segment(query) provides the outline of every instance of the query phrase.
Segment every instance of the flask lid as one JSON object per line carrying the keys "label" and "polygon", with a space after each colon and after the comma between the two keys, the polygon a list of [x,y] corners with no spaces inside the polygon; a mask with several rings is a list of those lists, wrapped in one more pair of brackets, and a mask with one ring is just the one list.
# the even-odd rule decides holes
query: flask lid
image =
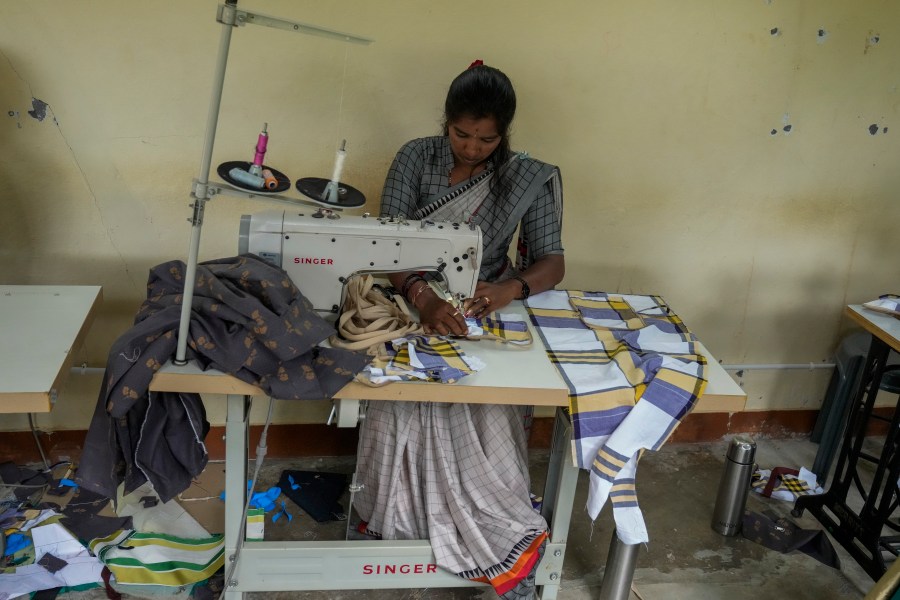
{"label": "flask lid", "polygon": [[755,456],[756,444],[754,440],[747,436],[739,436],[732,438],[727,454],[728,459],[741,464],[752,464]]}

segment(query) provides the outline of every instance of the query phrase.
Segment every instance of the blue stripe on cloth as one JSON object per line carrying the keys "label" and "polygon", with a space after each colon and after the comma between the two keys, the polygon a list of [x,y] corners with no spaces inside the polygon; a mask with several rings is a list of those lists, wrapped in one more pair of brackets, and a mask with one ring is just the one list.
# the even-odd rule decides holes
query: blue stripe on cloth
{"label": "blue stripe on cloth", "polygon": [[644,393],[642,398],[679,421],[692,410],[698,399],[699,390],[705,380],[697,379],[697,388],[689,391],[675,385],[657,376],[648,386]]}
{"label": "blue stripe on cloth", "polygon": [[574,414],[572,419],[573,429],[573,435],[576,439],[591,438],[608,435],[614,431],[631,410],[631,406],[623,406],[601,411],[581,412]]}
{"label": "blue stripe on cloth", "polygon": [[588,329],[590,328],[578,319],[574,319],[570,317],[536,316],[532,313],[531,318],[532,324],[537,327],[552,328],[581,329]]}
{"label": "blue stripe on cloth", "polygon": [[610,474],[599,469],[596,464],[592,464],[590,468],[591,474],[596,476],[601,479],[607,481],[611,483],[614,482],[615,476],[614,474]]}

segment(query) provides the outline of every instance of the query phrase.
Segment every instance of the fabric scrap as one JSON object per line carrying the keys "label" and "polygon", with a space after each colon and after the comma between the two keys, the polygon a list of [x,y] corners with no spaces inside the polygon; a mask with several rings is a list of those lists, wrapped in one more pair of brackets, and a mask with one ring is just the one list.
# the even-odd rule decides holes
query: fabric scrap
{"label": "fabric scrap", "polygon": [[346,519],[344,509],[339,500],[347,490],[347,475],[340,473],[293,470],[284,470],[279,479],[278,486],[283,493],[306,513],[318,522],[326,522]]}
{"label": "fabric scrap", "polygon": [[90,549],[114,575],[117,583],[125,585],[161,585],[178,587],[205,581],[224,565],[224,536],[217,535],[202,539],[188,539],[170,535],[123,530],[112,535],[90,541]]}
{"label": "fabric scrap", "polygon": [[68,564],[65,560],[59,558],[49,553],[47,553],[36,563],[42,566],[51,573],[55,573],[64,567]]}
{"label": "fabric scrap", "polygon": [[[769,497],[784,501],[793,502],[800,496],[809,495],[819,495],[824,493],[824,489],[818,485],[816,474],[802,467],[795,474],[787,473],[779,475],[770,492]],[[772,470],[768,469],[760,469],[757,465],[751,477],[751,490],[759,494],[763,494],[770,481]]]}
{"label": "fabric scrap", "polygon": [[384,346],[383,350],[363,371],[371,384],[378,385],[394,381],[426,381],[442,383],[453,383],[483,368],[485,363],[475,357],[468,356],[454,340],[439,336],[414,336],[406,338],[399,338]]}
{"label": "fabric scrap", "polygon": [[747,539],[781,553],[788,553],[796,550],[804,553],[828,566],[840,569],[840,559],[824,531],[811,529],[804,529],[786,517],[782,517],[771,511],[765,511],[761,514],[751,511],[745,511],[742,521],[741,534]]}

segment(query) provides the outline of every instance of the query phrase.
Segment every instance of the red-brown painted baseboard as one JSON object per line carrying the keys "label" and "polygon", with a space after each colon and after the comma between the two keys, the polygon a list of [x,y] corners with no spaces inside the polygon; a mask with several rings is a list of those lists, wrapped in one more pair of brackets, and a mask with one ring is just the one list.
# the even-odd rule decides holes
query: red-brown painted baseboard
{"label": "red-brown painted baseboard", "polygon": [[[770,438],[799,437],[809,435],[815,424],[819,410],[774,410],[737,413],[696,413],[687,416],[672,436],[670,442],[712,442],[732,434],[743,433]],[[357,429],[340,429],[322,424],[278,425],[269,426],[268,458],[288,458],[296,456],[348,456],[356,453]],[[86,431],[82,429],[40,434],[41,444],[51,463],[63,460],[79,460]],[[7,431],[0,433],[0,462],[10,461],[19,464],[39,462],[41,458],[30,431]],[[529,446],[538,449],[548,449],[553,433],[553,419],[549,417],[534,418]],[[225,458],[225,427],[213,427],[206,438],[206,445],[211,459]],[[253,426],[250,430],[250,455],[254,454],[263,426]],[[871,435],[884,435],[887,425],[871,428]],[[889,415],[893,409],[875,409],[878,414]]]}
{"label": "red-brown painted baseboard", "polygon": [[[755,411],[739,413],[697,413],[689,415],[675,431],[670,442],[706,442],[719,440],[730,434],[745,433],[768,438],[803,437],[811,432],[818,414],[818,410],[786,410],[782,411]],[[355,454],[357,442],[357,429],[340,429],[322,424],[275,424],[270,426],[267,443],[268,451],[267,456],[271,458],[284,458],[304,456],[345,456]],[[79,460],[86,430],[68,430],[40,435],[42,445],[51,463],[61,460]],[[17,432],[0,432],[0,462],[10,461],[20,464],[40,462],[40,456],[30,431]],[[553,427],[553,418],[534,418],[529,446],[536,449],[547,449],[550,445]],[[213,427],[205,440],[212,459],[224,459],[224,427]],[[255,449],[262,427],[254,425],[251,429],[250,449]],[[885,432],[872,429],[872,435]]]}

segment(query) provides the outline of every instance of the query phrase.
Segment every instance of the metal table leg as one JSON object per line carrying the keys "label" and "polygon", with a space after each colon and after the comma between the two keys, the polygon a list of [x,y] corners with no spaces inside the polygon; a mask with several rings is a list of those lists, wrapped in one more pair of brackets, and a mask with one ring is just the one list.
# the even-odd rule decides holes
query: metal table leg
{"label": "metal table leg", "polygon": [[[873,335],[863,371],[863,380],[850,409],[849,422],[845,432],[833,481],[827,492],[818,496],[801,496],[796,502],[792,514],[799,517],[807,508],[854,558],[873,579],[877,580],[885,573],[886,566],[882,551],[891,549],[892,544],[882,536],[882,529],[896,504],[897,494],[897,478],[900,473],[900,453],[897,446],[900,441],[900,410],[895,411],[880,457],[866,455],[862,449],[890,348],[885,342]],[[847,495],[854,483],[860,480],[859,460],[874,462],[876,467],[872,482],[865,494],[864,506],[858,515],[847,505]]]}
{"label": "metal table leg", "polygon": [[[225,489],[226,497],[224,522],[225,538],[225,571],[228,575],[232,563],[237,557],[237,547],[245,535],[240,526],[242,522],[247,490],[249,419],[250,398],[242,395],[227,395],[227,403],[225,448],[226,452]],[[244,592],[227,590],[231,587],[226,580],[225,600],[243,600]]]}
{"label": "metal table leg", "polygon": [[557,408],[551,447],[551,452],[543,498],[542,513],[550,529],[550,538],[536,574],[536,580],[541,600],[556,600],[562,576],[562,569],[571,518],[579,469],[573,463],[571,456],[571,447],[572,431],[569,416],[563,408]]}

